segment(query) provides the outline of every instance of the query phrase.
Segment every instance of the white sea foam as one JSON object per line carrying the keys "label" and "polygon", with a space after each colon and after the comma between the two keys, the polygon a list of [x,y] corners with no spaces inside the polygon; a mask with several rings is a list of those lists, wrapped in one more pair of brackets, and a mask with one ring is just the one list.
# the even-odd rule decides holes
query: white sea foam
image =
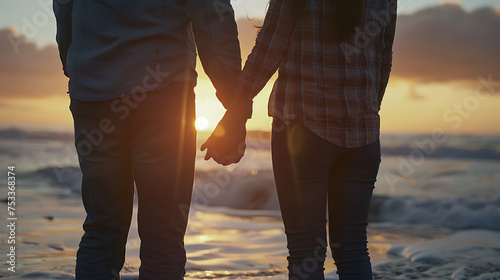
{"label": "white sea foam", "polygon": [[423,242],[407,244],[399,244],[391,246],[387,251],[388,254],[401,258],[388,261],[379,262],[374,267],[374,271],[379,275],[396,274],[405,275],[400,278],[387,277],[382,279],[451,279],[459,280],[472,279],[496,279],[500,270],[500,232],[489,231],[485,230],[464,230],[451,235],[447,237]]}
{"label": "white sea foam", "polygon": [[378,221],[387,221],[412,224],[429,224],[442,225],[458,229],[464,229],[471,228],[500,230],[500,199],[484,200],[462,197],[446,199],[444,198],[419,198],[404,196],[406,197],[395,197],[387,198],[380,206],[378,210]]}
{"label": "white sea foam", "polygon": [[489,257],[500,257],[500,232],[481,230],[463,230],[444,238],[413,244],[409,244],[395,245],[387,251],[389,254],[401,256],[413,262],[434,263],[448,262],[457,259],[472,259],[479,255],[484,258]]}

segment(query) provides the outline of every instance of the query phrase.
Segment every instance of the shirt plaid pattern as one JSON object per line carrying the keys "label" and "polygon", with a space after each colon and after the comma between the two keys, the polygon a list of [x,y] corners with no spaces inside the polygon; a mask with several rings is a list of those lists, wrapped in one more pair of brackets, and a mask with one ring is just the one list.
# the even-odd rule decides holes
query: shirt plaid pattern
{"label": "shirt plaid pattern", "polygon": [[364,22],[357,30],[355,35],[343,42],[338,42],[329,30],[326,0],[307,0],[305,9],[298,18],[285,0],[271,0],[263,26],[257,37],[256,44],[248,58],[236,87],[236,93],[252,100],[262,89],[277,69],[279,74],[272,91],[268,115],[280,118],[285,121],[292,120],[300,123],[317,135],[335,145],[348,148],[360,147],[374,142],[379,138],[380,123],[379,112],[392,64],[392,47],[394,39],[396,20],[397,0],[368,0]]}

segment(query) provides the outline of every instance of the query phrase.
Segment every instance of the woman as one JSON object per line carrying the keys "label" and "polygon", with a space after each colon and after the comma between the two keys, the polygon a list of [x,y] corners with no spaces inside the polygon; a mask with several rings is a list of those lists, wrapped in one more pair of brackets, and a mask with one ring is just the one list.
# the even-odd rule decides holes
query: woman
{"label": "woman", "polygon": [[390,73],[395,29],[397,0],[271,0],[264,23],[237,83],[236,96],[213,135],[202,148],[208,148],[206,159],[213,157],[218,163],[227,164],[239,161],[242,155],[241,149],[237,151],[236,146],[244,137],[244,129],[253,97],[261,90],[278,68],[279,76],[274,86],[270,102],[270,114],[273,118],[272,147],[273,171],[289,249],[289,279],[324,279],[323,268],[327,247],[326,228],[327,216],[330,246],[340,279],[373,279],[367,244],[366,230],[370,203],[380,161],[379,127],[380,123],[378,114]]}

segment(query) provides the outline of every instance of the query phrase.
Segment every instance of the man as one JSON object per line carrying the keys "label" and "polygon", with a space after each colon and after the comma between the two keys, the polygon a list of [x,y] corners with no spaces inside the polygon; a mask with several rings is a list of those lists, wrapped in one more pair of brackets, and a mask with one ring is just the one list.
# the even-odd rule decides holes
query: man
{"label": "man", "polygon": [[[125,248],[132,215],[135,181],[138,197],[138,227],[141,244],[140,253],[141,263],[139,279],[184,279],[186,256],[183,242],[193,186],[195,152],[194,107],[194,89],[197,75],[195,68],[197,47],[203,67],[217,90],[217,96],[226,108],[232,100],[234,86],[241,69],[241,58],[234,13],[229,0],[54,0],[54,10],[57,22],[57,41],[65,75],[69,77],[70,109],[74,117],[75,142],[83,175],[82,197],[87,215],[83,227],[85,232],[79,246],[76,265],[76,279],[106,280],[118,279],[125,260]],[[240,159],[231,154],[234,163]]]}

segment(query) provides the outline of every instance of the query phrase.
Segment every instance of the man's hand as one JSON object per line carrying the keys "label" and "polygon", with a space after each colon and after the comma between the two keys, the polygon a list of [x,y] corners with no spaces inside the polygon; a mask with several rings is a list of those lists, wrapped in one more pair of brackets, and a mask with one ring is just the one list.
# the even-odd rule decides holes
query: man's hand
{"label": "man's hand", "polygon": [[218,163],[225,166],[234,163],[238,163],[244,155],[246,147],[245,141],[246,135],[246,122],[251,115],[252,108],[252,101],[236,96],[233,100],[226,113],[217,126],[212,134],[208,139],[201,147],[201,151],[208,150],[205,156],[205,160],[212,158]]}

